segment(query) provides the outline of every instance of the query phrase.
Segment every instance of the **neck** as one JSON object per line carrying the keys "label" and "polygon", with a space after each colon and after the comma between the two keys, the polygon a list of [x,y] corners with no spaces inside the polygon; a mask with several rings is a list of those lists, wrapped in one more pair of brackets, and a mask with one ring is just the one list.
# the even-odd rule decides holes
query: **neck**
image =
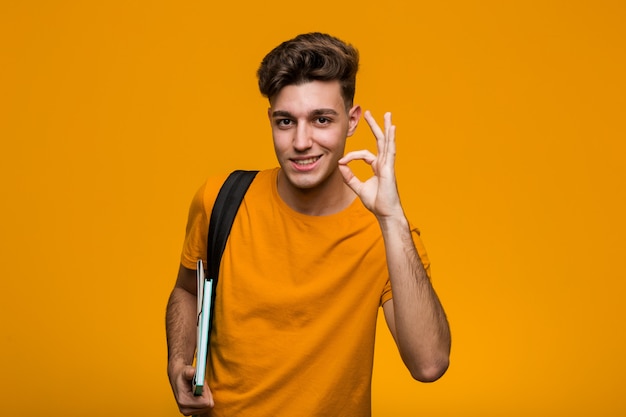
{"label": "neck", "polygon": [[335,175],[328,178],[324,183],[312,188],[300,188],[293,186],[281,172],[278,173],[277,182],[278,193],[281,198],[291,209],[302,214],[313,216],[323,216],[335,214],[347,208],[353,201],[356,196],[352,190],[345,184],[338,170]]}

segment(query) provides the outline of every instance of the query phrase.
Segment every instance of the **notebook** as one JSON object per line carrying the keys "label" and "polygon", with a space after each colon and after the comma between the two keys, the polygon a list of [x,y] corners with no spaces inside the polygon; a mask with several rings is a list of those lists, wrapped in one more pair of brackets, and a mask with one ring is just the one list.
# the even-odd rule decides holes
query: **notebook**
{"label": "notebook", "polygon": [[195,374],[192,382],[194,396],[202,396],[205,380],[208,352],[210,319],[212,295],[212,279],[206,279],[202,260],[198,260],[196,273],[197,279],[197,310],[198,314],[197,331],[196,361],[195,370]]}

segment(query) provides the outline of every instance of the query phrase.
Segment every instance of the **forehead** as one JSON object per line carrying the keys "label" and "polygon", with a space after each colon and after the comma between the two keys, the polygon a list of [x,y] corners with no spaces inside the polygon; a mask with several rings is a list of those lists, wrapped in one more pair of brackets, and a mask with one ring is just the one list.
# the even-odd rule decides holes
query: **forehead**
{"label": "forehead", "polygon": [[285,111],[293,114],[308,113],[322,108],[333,109],[340,113],[344,108],[344,101],[341,92],[340,82],[336,81],[321,81],[315,80],[301,84],[285,86],[269,101],[273,111]]}

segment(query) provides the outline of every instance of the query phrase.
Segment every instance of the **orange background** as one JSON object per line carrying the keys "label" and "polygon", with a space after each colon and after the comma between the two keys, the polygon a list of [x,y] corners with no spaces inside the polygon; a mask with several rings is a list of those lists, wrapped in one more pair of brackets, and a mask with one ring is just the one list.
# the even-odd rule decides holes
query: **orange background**
{"label": "orange background", "polygon": [[[415,383],[403,368],[385,328],[380,327],[374,377],[373,407],[376,416],[623,416],[625,412],[625,275],[626,83],[626,4],[622,1],[515,1],[270,3],[141,1],[105,2],[39,1],[3,2],[0,8],[1,263],[0,414],[32,416],[179,415],[166,378],[164,308],[175,278],[190,198],[206,176],[239,168],[267,168],[275,165],[264,99],[257,93],[255,71],[265,53],[282,41],[305,31],[327,31],[355,44],[363,56],[356,101],[379,117],[390,109],[399,128],[397,172],[406,212],[420,228],[432,261],[435,284],[447,310],[454,335],[451,370],[436,384]],[[363,123],[349,148],[372,147],[372,137]]]}

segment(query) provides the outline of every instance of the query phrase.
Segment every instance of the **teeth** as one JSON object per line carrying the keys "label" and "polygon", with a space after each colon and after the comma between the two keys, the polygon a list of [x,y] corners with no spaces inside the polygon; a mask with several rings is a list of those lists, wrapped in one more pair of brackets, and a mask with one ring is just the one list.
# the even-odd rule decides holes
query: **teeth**
{"label": "teeth", "polygon": [[318,160],[318,157],[314,157],[310,158],[302,160],[296,160],[295,163],[299,165],[305,165],[313,163]]}

